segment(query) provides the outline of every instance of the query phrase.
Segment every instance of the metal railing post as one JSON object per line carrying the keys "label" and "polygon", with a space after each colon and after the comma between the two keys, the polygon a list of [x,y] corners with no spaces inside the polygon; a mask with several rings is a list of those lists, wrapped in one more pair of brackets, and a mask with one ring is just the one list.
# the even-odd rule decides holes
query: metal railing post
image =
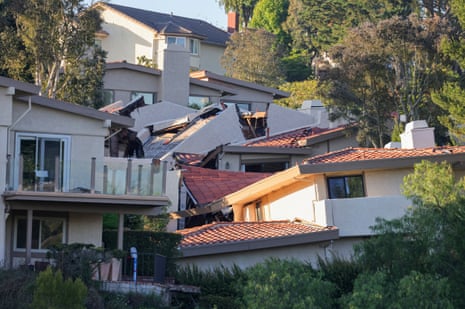
{"label": "metal railing post", "polygon": [[60,159],[57,155],[55,158],[55,171],[54,180],[55,178],[54,187],[54,191],[56,192],[60,192],[61,186],[61,174],[60,163]]}
{"label": "metal railing post", "polygon": [[90,188],[91,194],[95,194],[95,186],[96,168],[96,158],[94,157],[92,157],[91,162],[91,173]]}
{"label": "metal railing post", "polygon": [[23,191],[23,176],[24,160],[23,155],[20,155],[19,158],[18,178],[18,186],[17,191]]}
{"label": "metal railing post", "polygon": [[108,181],[108,166],[106,165],[104,165],[103,170],[103,193],[106,194],[107,194],[108,190],[107,191]]}
{"label": "metal railing post", "polygon": [[131,186],[131,182],[132,168],[132,159],[129,158],[127,164],[126,177],[126,181],[125,194],[129,194]]}

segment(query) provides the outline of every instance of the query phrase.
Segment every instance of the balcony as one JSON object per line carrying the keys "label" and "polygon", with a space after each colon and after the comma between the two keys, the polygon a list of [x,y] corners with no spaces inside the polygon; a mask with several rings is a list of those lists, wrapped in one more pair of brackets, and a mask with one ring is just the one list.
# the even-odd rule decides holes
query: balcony
{"label": "balcony", "polygon": [[134,159],[106,157],[99,160],[95,158],[82,161],[77,160],[63,161],[57,157],[46,160],[39,166],[26,161],[22,156],[16,159],[8,158],[6,191],[13,192],[75,193],[91,194],[157,197],[166,196],[166,176],[167,172],[166,163],[148,159]]}
{"label": "balcony", "polygon": [[374,225],[376,218],[392,219],[399,218],[404,215],[407,209],[411,205],[411,201],[402,196],[386,196],[382,197],[370,197],[358,198],[336,199],[327,199],[313,202],[314,217],[315,223],[325,226],[337,226],[341,237],[367,236],[374,235],[370,227]]}

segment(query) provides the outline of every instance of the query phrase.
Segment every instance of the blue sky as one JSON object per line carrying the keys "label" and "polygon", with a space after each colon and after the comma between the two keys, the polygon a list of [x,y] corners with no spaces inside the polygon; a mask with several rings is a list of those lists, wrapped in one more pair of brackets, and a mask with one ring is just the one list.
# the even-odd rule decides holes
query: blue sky
{"label": "blue sky", "polygon": [[[220,7],[216,0],[111,0],[106,2],[132,7],[165,13],[174,13],[172,14],[186,17],[202,19],[222,29],[227,29],[227,16],[222,7]],[[98,1],[87,0],[83,1],[87,4],[94,3]]]}

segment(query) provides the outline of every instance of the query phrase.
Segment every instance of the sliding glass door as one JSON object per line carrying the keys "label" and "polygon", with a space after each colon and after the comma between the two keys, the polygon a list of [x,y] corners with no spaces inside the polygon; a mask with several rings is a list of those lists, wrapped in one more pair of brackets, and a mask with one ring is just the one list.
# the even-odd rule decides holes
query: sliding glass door
{"label": "sliding glass door", "polygon": [[16,153],[15,157],[18,159],[17,167],[18,175],[17,183],[22,184],[23,190],[32,191],[67,191],[69,167],[69,137],[56,135],[34,134],[17,133],[16,140]]}

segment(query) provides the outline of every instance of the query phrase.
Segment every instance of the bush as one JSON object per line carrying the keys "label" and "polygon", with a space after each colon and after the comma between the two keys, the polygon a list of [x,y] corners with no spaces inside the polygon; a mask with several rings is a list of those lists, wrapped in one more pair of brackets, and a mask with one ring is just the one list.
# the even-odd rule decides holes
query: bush
{"label": "bush", "polygon": [[36,274],[30,270],[25,268],[25,269],[4,270],[0,270],[0,308],[21,309],[30,308],[30,304],[32,301],[32,296]]}
{"label": "bush", "polygon": [[330,282],[324,281],[319,277],[317,272],[310,266],[301,262],[275,259],[269,259],[264,263],[255,265],[247,270],[247,281],[243,288],[243,297],[246,308],[306,308],[332,308],[335,303],[335,296],[336,286]]}
{"label": "bush", "polygon": [[[214,269],[206,271],[202,271],[194,265],[177,269],[176,276],[177,281],[182,284],[196,286],[200,287],[201,295],[195,301],[202,308],[232,309],[241,308],[242,304],[240,301],[241,297],[240,290],[245,278],[245,273],[239,268],[235,266],[231,269],[224,267],[218,267]],[[181,304],[181,308],[192,308],[192,298],[184,298],[178,297],[177,299]]]}
{"label": "bush", "polygon": [[87,292],[87,288],[83,282],[79,278],[74,281],[69,278],[64,280],[61,271],[53,272],[50,266],[38,275],[34,291],[32,307],[35,309],[59,309],[63,308],[72,309],[84,309]]}

